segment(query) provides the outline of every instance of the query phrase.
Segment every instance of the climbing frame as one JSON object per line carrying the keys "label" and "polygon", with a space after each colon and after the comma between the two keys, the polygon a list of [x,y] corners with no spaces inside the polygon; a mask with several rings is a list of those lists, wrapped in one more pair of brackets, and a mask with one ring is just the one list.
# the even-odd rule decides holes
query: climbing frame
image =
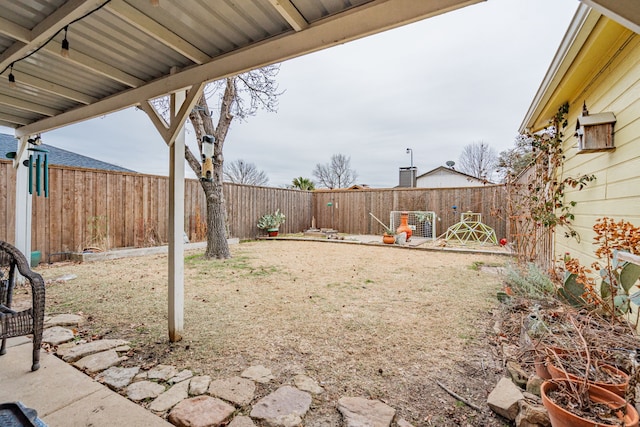
{"label": "climbing frame", "polygon": [[495,231],[481,221],[481,213],[465,212],[467,213],[461,213],[461,221],[448,228],[445,234],[445,240],[456,240],[463,244],[471,242],[478,242],[482,244],[488,243],[497,244],[497,239]]}

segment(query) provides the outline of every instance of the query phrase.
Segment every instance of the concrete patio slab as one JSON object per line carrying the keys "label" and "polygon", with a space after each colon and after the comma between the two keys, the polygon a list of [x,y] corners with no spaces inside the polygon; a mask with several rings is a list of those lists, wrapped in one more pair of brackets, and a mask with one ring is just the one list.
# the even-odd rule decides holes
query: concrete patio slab
{"label": "concrete patio slab", "polygon": [[118,425],[171,426],[166,421],[109,389],[55,356],[41,351],[40,369],[34,372],[30,372],[32,343],[21,337],[8,340],[8,352],[0,358],[0,402],[12,402],[19,401],[38,412],[38,416],[50,427],[71,427],[82,426],[103,427]]}

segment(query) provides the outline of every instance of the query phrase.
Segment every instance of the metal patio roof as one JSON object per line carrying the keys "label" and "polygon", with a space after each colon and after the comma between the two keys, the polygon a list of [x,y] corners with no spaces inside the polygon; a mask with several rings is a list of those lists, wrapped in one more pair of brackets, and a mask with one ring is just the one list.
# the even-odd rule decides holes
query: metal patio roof
{"label": "metal patio roof", "polygon": [[[16,128],[16,136],[32,135],[125,108],[189,87],[198,82],[211,81],[315,51],[476,3],[482,0],[0,0],[0,125]],[[66,28],[70,57],[60,55]],[[15,85],[9,83],[10,72],[15,79]]]}

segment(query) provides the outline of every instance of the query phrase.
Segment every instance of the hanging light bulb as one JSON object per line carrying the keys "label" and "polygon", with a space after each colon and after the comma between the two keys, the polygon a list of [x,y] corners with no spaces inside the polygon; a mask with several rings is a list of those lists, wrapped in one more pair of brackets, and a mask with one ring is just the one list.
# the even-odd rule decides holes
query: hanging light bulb
{"label": "hanging light bulb", "polygon": [[62,57],[67,58],[69,57],[69,43],[67,39],[67,36],[68,26],[65,26],[64,30],[65,32],[64,38],[62,42],[61,52],[60,53]]}
{"label": "hanging light bulb", "polygon": [[151,5],[154,7],[158,7],[159,5],[159,0],[150,0]]}
{"label": "hanging light bulb", "polygon": [[13,62],[10,67],[10,72],[8,78],[9,82],[9,86],[10,88],[14,88],[18,85],[16,85],[15,77],[13,74]]}

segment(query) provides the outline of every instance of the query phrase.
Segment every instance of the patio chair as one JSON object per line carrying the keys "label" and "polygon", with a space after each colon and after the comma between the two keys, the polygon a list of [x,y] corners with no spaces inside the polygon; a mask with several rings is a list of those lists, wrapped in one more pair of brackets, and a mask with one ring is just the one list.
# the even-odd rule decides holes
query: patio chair
{"label": "patio chair", "polygon": [[[45,305],[45,284],[41,275],[31,271],[26,258],[18,249],[4,241],[0,241],[0,339],[2,340],[0,348],[0,356],[6,354],[6,340],[9,338],[33,334],[33,354],[31,371],[39,370],[40,349],[42,340]],[[11,310],[14,289],[20,275],[31,285],[32,302],[29,308],[19,311]]]}

